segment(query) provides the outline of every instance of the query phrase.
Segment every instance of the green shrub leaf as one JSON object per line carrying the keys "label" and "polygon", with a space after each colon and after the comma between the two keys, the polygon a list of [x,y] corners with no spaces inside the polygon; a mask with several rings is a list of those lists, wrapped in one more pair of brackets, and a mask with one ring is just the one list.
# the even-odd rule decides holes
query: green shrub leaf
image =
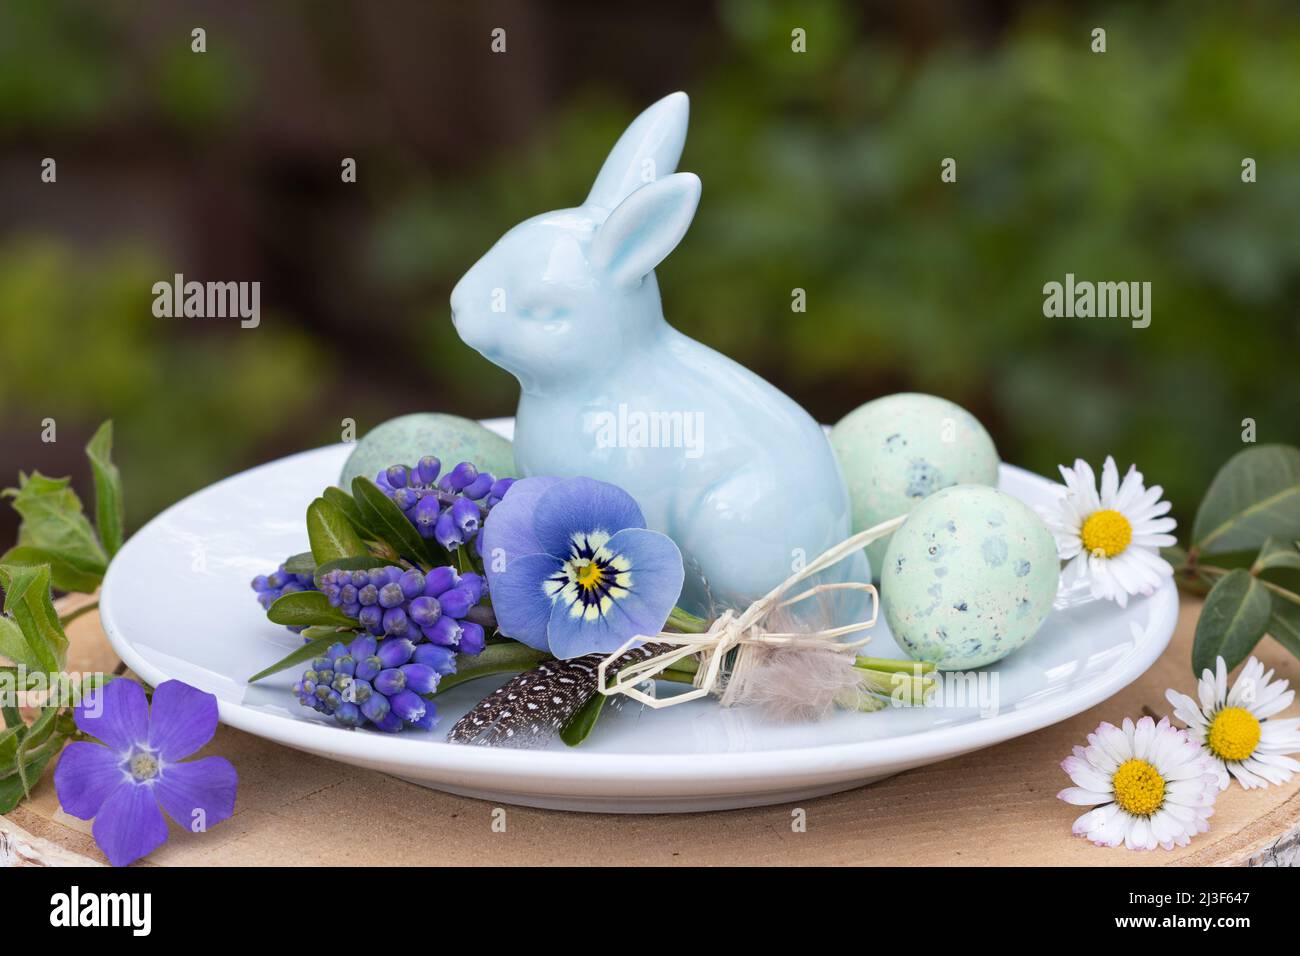
{"label": "green shrub leaf", "polygon": [[290,573],[314,575],[317,569],[317,564],[311,552],[303,552],[292,556],[285,560],[284,565],[285,570]]}
{"label": "green shrub leaf", "polygon": [[1265,540],[1251,571],[1257,573],[1268,570],[1281,569],[1300,570],[1300,550],[1296,542],[1270,537]]}
{"label": "green shrub leaf", "polygon": [[355,627],[358,623],[330,605],[325,595],[318,591],[299,591],[283,595],[273,603],[267,613],[268,619],[274,623],[289,626],[316,626]]}
{"label": "green shrub leaf", "polygon": [[274,664],[248,678],[248,683],[254,683],[265,678],[297,664],[305,662],[323,656],[328,647],[339,641],[347,642],[347,636],[336,632],[319,637],[304,644]]}
{"label": "green shrub leaf", "polygon": [[356,532],[363,537],[368,536],[361,510],[352,496],[345,491],[337,487],[332,486],[327,488],[322,492],[322,496],[346,516]]}
{"label": "green shrub leaf", "polygon": [[343,512],[323,497],[318,497],[308,507],[306,521],[312,556],[318,566],[327,562],[344,558],[363,556],[369,552]]}
{"label": "green shrub leaf", "polygon": [[17,546],[0,556],[0,563],[25,566],[48,565],[53,586],[62,591],[92,594],[102,583],[103,567],[93,562],[32,546]]}
{"label": "green shrub leaf", "polygon": [[1274,598],[1273,602],[1272,613],[1268,626],[1268,633],[1294,656],[1300,659],[1300,605]]}
{"label": "green shrub leaf", "polygon": [[608,699],[605,695],[597,692],[593,694],[571,719],[560,729],[560,736],[564,743],[571,747],[576,747],[586,739],[594,728],[603,710],[605,703]]}
{"label": "green shrub leaf", "polygon": [[125,512],[122,485],[119,470],[112,460],[113,425],[110,419],[102,424],[86,446],[85,451],[91,466],[94,484],[96,525],[103,548],[110,560],[120,548],[124,539]]}
{"label": "green shrub leaf", "polygon": [[1268,627],[1273,603],[1265,586],[1244,569],[1235,569],[1217,581],[1207,597],[1196,628],[1192,656],[1193,673],[1198,675],[1205,669],[1215,670],[1215,658],[1222,655],[1229,670],[1235,667],[1249,654]]}
{"label": "green shrub leaf", "polygon": [[13,499],[13,506],[22,518],[18,540],[20,546],[36,548],[57,556],[70,565],[87,572],[102,575],[107,565],[107,557],[90,523],[84,515],[80,499],[69,486],[69,479],[51,479],[34,472],[31,476],[20,474],[19,487],[7,489],[2,494]]}
{"label": "green shrub leaf", "polygon": [[1300,539],[1300,449],[1279,445],[1261,445],[1238,453],[1220,469],[1205,496],[1195,518],[1192,535],[1194,546],[1204,554],[1260,548],[1271,535],[1286,540]]}
{"label": "green shrub leaf", "polygon": [[[0,565],[0,582],[5,588],[4,612],[8,623],[0,626],[1,651],[15,663],[22,663],[30,669],[52,674],[62,671],[66,658],[68,642],[50,598],[50,570],[45,566]],[[15,638],[13,626],[17,626],[22,639]]]}
{"label": "green shrub leaf", "polygon": [[370,480],[364,477],[356,477],[353,482],[353,497],[361,511],[365,527],[374,538],[389,545],[399,554],[415,560],[426,561],[433,559],[433,553],[401,510]]}

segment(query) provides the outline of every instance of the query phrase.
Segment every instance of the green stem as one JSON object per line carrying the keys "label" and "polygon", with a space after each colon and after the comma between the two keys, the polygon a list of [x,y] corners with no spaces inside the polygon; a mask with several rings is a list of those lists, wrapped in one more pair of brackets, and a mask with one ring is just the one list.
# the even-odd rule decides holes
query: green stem
{"label": "green stem", "polygon": [[1281,598],[1295,604],[1300,605],[1300,595],[1287,589],[1273,583],[1262,578],[1256,577],[1256,580]]}
{"label": "green stem", "polygon": [[855,660],[855,667],[891,673],[895,672],[904,673],[927,673],[935,670],[935,663],[925,661],[903,660],[857,656]]}
{"label": "green stem", "polygon": [[704,633],[708,631],[710,623],[704,619],[685,611],[675,606],[668,616],[665,629],[685,633]]}
{"label": "green stem", "polygon": [[[1290,590],[1258,576],[1252,570],[1252,574],[1259,583],[1282,599],[1300,606],[1300,595]],[[1188,565],[1181,566],[1176,570],[1176,574],[1180,572],[1191,572],[1202,573],[1212,577],[1221,577],[1230,573],[1230,569],[1223,568],[1218,566],[1199,564],[1194,569]]]}
{"label": "green stem", "polygon": [[60,617],[60,624],[66,627],[70,623],[79,617],[99,607],[99,603],[97,599]]}
{"label": "green stem", "polygon": [[858,671],[863,688],[871,692],[893,698],[898,694],[904,701],[921,702],[935,685],[935,678],[928,676],[916,676],[897,669],[887,671],[855,666]]}
{"label": "green stem", "polygon": [[684,684],[691,684],[694,682],[695,670],[682,670],[670,667],[654,675],[654,679]]}

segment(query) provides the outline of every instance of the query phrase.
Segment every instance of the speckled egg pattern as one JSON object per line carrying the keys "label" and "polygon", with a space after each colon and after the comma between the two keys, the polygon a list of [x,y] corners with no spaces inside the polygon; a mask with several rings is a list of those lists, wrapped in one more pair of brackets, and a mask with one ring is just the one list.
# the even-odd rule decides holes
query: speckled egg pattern
{"label": "speckled egg pattern", "polygon": [[914,659],[932,661],[942,670],[975,668],[997,661],[1019,648],[1035,634],[1050,610],[1058,588],[1059,562],[1053,537],[1035,513],[1022,502],[992,488],[960,484],[935,493],[918,506],[890,540],[882,571],[881,597],[886,619],[896,640]]}
{"label": "speckled egg pattern", "polygon": [[[975,417],[955,403],[934,396],[904,392],[874,400],[853,411],[832,429],[831,441],[841,465],[852,501],[854,531],[860,531],[909,511],[934,492],[960,483],[997,485],[999,459],[991,438]],[[885,538],[867,548],[873,570],[880,568],[889,541]]]}
{"label": "speckled egg pattern", "polygon": [[465,418],[441,413],[417,413],[391,419],[377,426],[360,439],[344,466],[340,479],[342,488],[350,489],[353,478],[360,475],[373,479],[378,472],[394,464],[413,465],[424,455],[435,454],[447,469],[462,461],[468,461],[498,477],[516,477],[512,446],[510,442],[476,422]]}

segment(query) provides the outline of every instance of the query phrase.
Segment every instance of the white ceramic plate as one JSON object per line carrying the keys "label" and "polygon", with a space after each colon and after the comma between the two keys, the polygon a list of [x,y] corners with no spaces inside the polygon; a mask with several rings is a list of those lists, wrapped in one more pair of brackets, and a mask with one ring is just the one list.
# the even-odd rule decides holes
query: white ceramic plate
{"label": "white ceramic plate", "polygon": [[[434,788],[506,803],[603,812],[681,812],[778,803],[843,790],[1016,737],[1075,715],[1112,695],[1142,674],[1166,647],[1176,623],[1178,600],[1173,583],[1123,609],[1101,602],[1054,613],[1031,643],[986,671],[986,695],[996,687],[997,706],[890,708],[871,714],[839,713],[821,723],[775,724],[752,712],[699,701],[655,712],[635,704],[608,710],[590,739],[575,750],[557,741],[544,750],[497,749],[447,744],[441,735],[458,717],[502,680],[471,682],[437,699],[441,725],[431,733],[387,734],[347,730],[300,706],[288,689],[297,676],[292,669],[250,687],[244,679],[292,651],[300,639],[266,620],[248,582],[306,547],[305,506],[337,477],[351,446],[337,445],[288,457],[228,478],[174,505],[134,535],[112,562],[104,584],[100,607],[108,637],[126,664],[151,684],[177,678],[217,695],[221,720],[234,727],[314,754],[394,774]],[[1048,481],[1005,464],[1000,475],[1003,490],[1030,503],[1048,501]],[[881,615],[868,654],[901,657]],[[509,437],[512,422],[496,420],[487,424]]]}

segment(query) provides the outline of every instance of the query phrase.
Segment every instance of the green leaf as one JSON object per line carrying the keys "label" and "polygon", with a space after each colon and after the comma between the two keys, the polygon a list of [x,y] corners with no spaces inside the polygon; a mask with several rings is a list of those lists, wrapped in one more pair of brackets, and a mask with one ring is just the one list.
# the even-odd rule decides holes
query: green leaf
{"label": "green leaf", "polygon": [[80,500],[69,486],[69,479],[52,479],[36,473],[29,476],[20,474],[19,488],[5,489],[2,495],[13,498],[13,506],[22,518],[18,539],[18,545],[40,549],[55,555],[81,570],[102,575],[107,567],[107,558],[93,529],[83,513]]}
{"label": "green leaf", "polygon": [[1274,569],[1283,569],[1300,570],[1300,550],[1295,542],[1280,540],[1271,536],[1266,539],[1252,568],[1253,573]]}
{"label": "green leaf", "polygon": [[48,565],[51,573],[51,581],[54,587],[65,592],[93,593],[102,583],[103,567],[79,559],[75,560],[54,552],[31,546],[17,546],[0,556],[0,564],[7,564],[31,566]]}
{"label": "green leaf", "polygon": [[[39,682],[37,673],[25,672],[27,680],[21,681],[18,667],[12,666],[0,665],[0,675],[4,675],[4,683],[0,685],[5,690],[8,703],[0,703],[0,714],[3,718],[5,728],[15,730],[25,727],[17,702],[16,695],[36,686]],[[0,746],[0,767],[5,763],[6,757],[2,746]],[[7,696],[10,689],[14,693],[13,697]],[[8,618],[0,618],[0,621],[8,621]],[[0,624],[2,630],[4,624]],[[0,651],[0,657],[4,652]],[[0,741],[4,736],[0,735]]]}
{"label": "green leaf", "polygon": [[433,554],[403,512],[370,480],[364,477],[356,477],[353,482],[353,497],[361,511],[365,528],[378,540],[386,543],[400,555],[420,561],[433,560]]}
{"label": "green leaf", "polygon": [[50,670],[47,665],[53,660],[45,655],[42,647],[32,645],[20,626],[9,616],[0,616],[0,657],[6,658],[16,664],[20,664],[29,670],[47,674]]}
{"label": "green leaf", "polygon": [[1215,658],[1222,655],[1229,670],[1237,666],[1252,650],[1268,626],[1273,603],[1265,587],[1247,571],[1236,568],[1220,579],[1210,591],[1196,627],[1192,657],[1193,673],[1198,675],[1205,669],[1215,670]]}
{"label": "green leaf", "polygon": [[0,814],[11,812],[25,797],[30,796],[30,789],[43,775],[51,759],[61,751],[67,742],[67,735],[57,731],[39,745],[23,751],[16,759],[14,768],[1,768],[0,777]]}
{"label": "green leaf", "polygon": [[267,613],[268,619],[274,623],[289,626],[315,626],[356,627],[357,622],[330,605],[327,597],[319,591],[300,591],[283,595],[272,604]]}
{"label": "green leaf", "polygon": [[590,734],[599,718],[608,699],[606,695],[599,693],[594,693],[571,719],[560,729],[560,737],[566,745],[573,747],[577,746]]}
{"label": "green leaf", "polygon": [[122,486],[119,470],[112,460],[113,424],[109,419],[101,425],[85,448],[92,470],[95,492],[96,510],[96,525],[101,543],[110,560],[120,548],[124,539],[125,514]]}
{"label": "green leaf", "polygon": [[1271,617],[1268,626],[1268,633],[1294,656],[1300,659],[1300,606],[1286,601],[1274,599]]}
{"label": "green leaf", "polygon": [[1203,554],[1259,548],[1270,535],[1290,541],[1300,537],[1300,449],[1279,445],[1261,445],[1238,453],[1226,463],[1216,476],[1198,510],[1191,535],[1195,546]]}
{"label": "green leaf", "polygon": [[359,535],[366,536],[367,532],[364,523],[362,511],[352,496],[340,488],[332,486],[327,488],[322,492],[322,496],[344,514]]}
{"label": "green leaf", "polygon": [[54,736],[58,707],[47,707],[42,709],[36,721],[27,729],[17,749],[16,762],[16,769],[22,785],[25,797],[30,798],[32,788],[39,779],[39,771],[33,775],[29,762],[40,749],[45,744]]}
{"label": "green leaf", "polygon": [[25,725],[20,721],[12,725],[7,724],[4,730],[0,732],[0,778],[16,772],[15,762],[19,746],[26,731]]}
{"label": "green leaf", "polygon": [[291,556],[284,563],[285,570],[290,573],[297,574],[307,574],[314,575],[317,569],[317,564],[313,556],[309,551]]}
{"label": "green leaf", "polygon": [[317,565],[344,558],[363,556],[369,552],[342,511],[323,497],[318,497],[308,507],[306,521],[312,556]]}
{"label": "green leaf", "polygon": [[9,812],[23,799],[31,796],[31,790],[39,780],[49,760],[62,749],[75,726],[66,718],[60,716],[60,708],[48,707],[42,709],[36,721],[29,727],[19,723],[0,734],[0,812]]}
{"label": "green leaf", "polygon": [[327,626],[307,626],[299,634],[306,642],[314,641],[326,637],[331,637],[335,640],[349,642],[356,636],[355,629],[356,622],[353,622],[354,628],[343,628]]}
{"label": "green leaf", "polygon": [[274,664],[248,678],[247,683],[254,683],[297,664],[323,656],[328,647],[340,640],[344,640],[346,636],[336,633],[323,636],[304,644]]}
{"label": "green leaf", "polygon": [[62,670],[66,659],[68,642],[50,598],[50,572],[47,566],[0,565],[0,584],[6,589],[4,611],[21,632],[22,642],[17,641],[11,628],[5,628],[5,647],[20,653],[14,654],[4,649],[5,656],[31,669],[53,674]]}
{"label": "green leaf", "polygon": [[322,576],[330,571],[342,569],[347,570],[360,570],[378,567],[385,567],[391,564],[390,560],[371,555],[343,558],[327,562],[317,567],[314,573],[314,583],[319,589]]}

